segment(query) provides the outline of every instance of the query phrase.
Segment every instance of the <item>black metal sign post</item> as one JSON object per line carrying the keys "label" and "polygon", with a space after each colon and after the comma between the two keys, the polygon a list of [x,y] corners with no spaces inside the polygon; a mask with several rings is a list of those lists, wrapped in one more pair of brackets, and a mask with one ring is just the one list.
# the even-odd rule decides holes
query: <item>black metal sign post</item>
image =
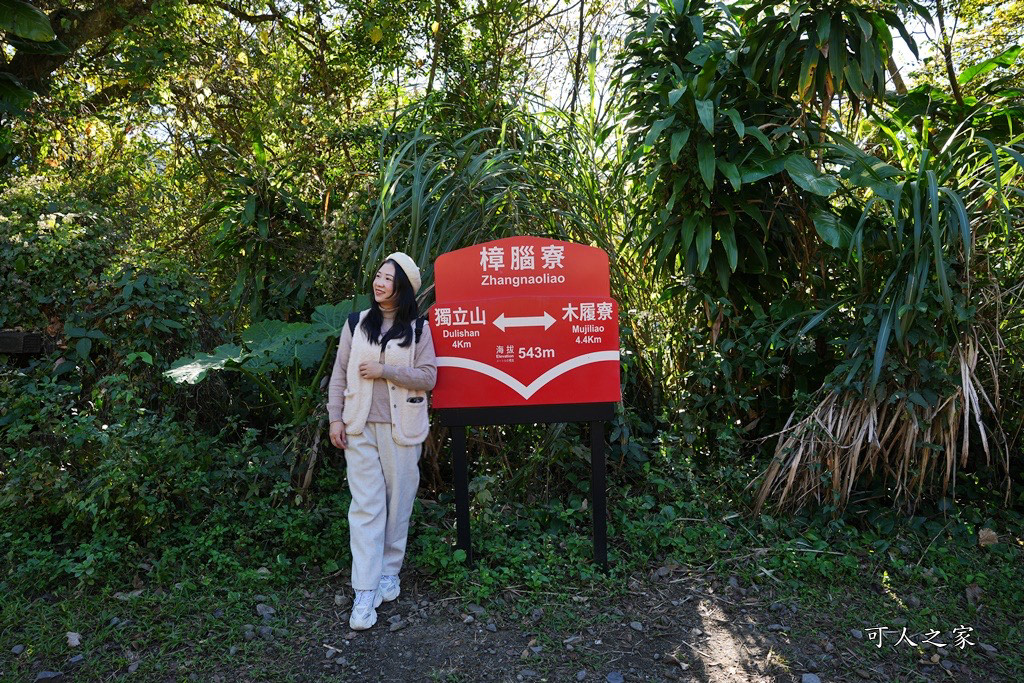
{"label": "black metal sign post", "polygon": [[470,426],[487,425],[586,422],[590,422],[591,460],[591,500],[594,562],[603,570],[607,570],[606,460],[604,446],[604,422],[614,417],[614,403],[592,403],[502,407],[438,409],[440,423],[451,430],[455,487],[457,534],[457,548],[465,551],[467,565],[473,562],[469,515],[468,466],[466,452],[466,428]]}

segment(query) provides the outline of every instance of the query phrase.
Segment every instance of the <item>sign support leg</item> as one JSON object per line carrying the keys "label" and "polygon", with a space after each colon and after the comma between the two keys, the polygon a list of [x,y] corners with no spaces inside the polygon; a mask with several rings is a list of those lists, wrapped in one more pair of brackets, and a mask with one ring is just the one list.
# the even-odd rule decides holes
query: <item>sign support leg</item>
{"label": "sign support leg", "polygon": [[455,477],[456,518],[457,526],[457,548],[465,551],[467,567],[473,563],[473,557],[471,544],[468,482],[468,468],[466,452],[466,426],[452,426],[451,431],[454,473]]}
{"label": "sign support leg", "polygon": [[606,500],[606,462],[604,446],[604,421],[590,421],[591,456],[591,503],[593,519],[593,541],[594,561],[603,571],[607,571],[607,523]]}

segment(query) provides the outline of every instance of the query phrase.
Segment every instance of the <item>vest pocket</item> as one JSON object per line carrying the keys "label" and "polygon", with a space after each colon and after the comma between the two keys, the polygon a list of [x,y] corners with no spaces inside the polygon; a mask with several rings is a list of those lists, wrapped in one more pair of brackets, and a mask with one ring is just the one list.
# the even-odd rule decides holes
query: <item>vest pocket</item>
{"label": "vest pocket", "polygon": [[429,428],[428,405],[425,392],[410,392],[409,396],[399,407],[398,425],[407,439],[419,439],[421,435],[424,439]]}

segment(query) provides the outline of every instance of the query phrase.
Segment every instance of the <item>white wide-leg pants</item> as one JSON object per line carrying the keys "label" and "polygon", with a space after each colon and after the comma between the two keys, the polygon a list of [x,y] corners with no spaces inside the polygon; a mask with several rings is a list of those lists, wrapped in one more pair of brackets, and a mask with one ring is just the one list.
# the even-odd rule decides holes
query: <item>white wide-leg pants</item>
{"label": "white wide-leg pants", "polygon": [[409,522],[419,481],[418,462],[423,445],[401,446],[393,441],[391,423],[366,423],[362,434],[348,436],[346,455],[347,476],[352,498],[348,516],[352,559],[351,587],[356,590],[375,590],[382,575],[398,575],[402,566],[407,542]]}

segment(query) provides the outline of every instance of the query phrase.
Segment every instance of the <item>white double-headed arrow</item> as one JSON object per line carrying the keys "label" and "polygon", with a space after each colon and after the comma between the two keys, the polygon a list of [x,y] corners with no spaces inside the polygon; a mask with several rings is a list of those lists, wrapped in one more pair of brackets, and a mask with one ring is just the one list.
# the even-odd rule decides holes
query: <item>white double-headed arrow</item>
{"label": "white double-headed arrow", "polygon": [[543,326],[546,331],[549,327],[557,320],[545,311],[543,316],[505,317],[503,313],[493,320],[493,324],[503,331],[507,328],[514,327]]}

